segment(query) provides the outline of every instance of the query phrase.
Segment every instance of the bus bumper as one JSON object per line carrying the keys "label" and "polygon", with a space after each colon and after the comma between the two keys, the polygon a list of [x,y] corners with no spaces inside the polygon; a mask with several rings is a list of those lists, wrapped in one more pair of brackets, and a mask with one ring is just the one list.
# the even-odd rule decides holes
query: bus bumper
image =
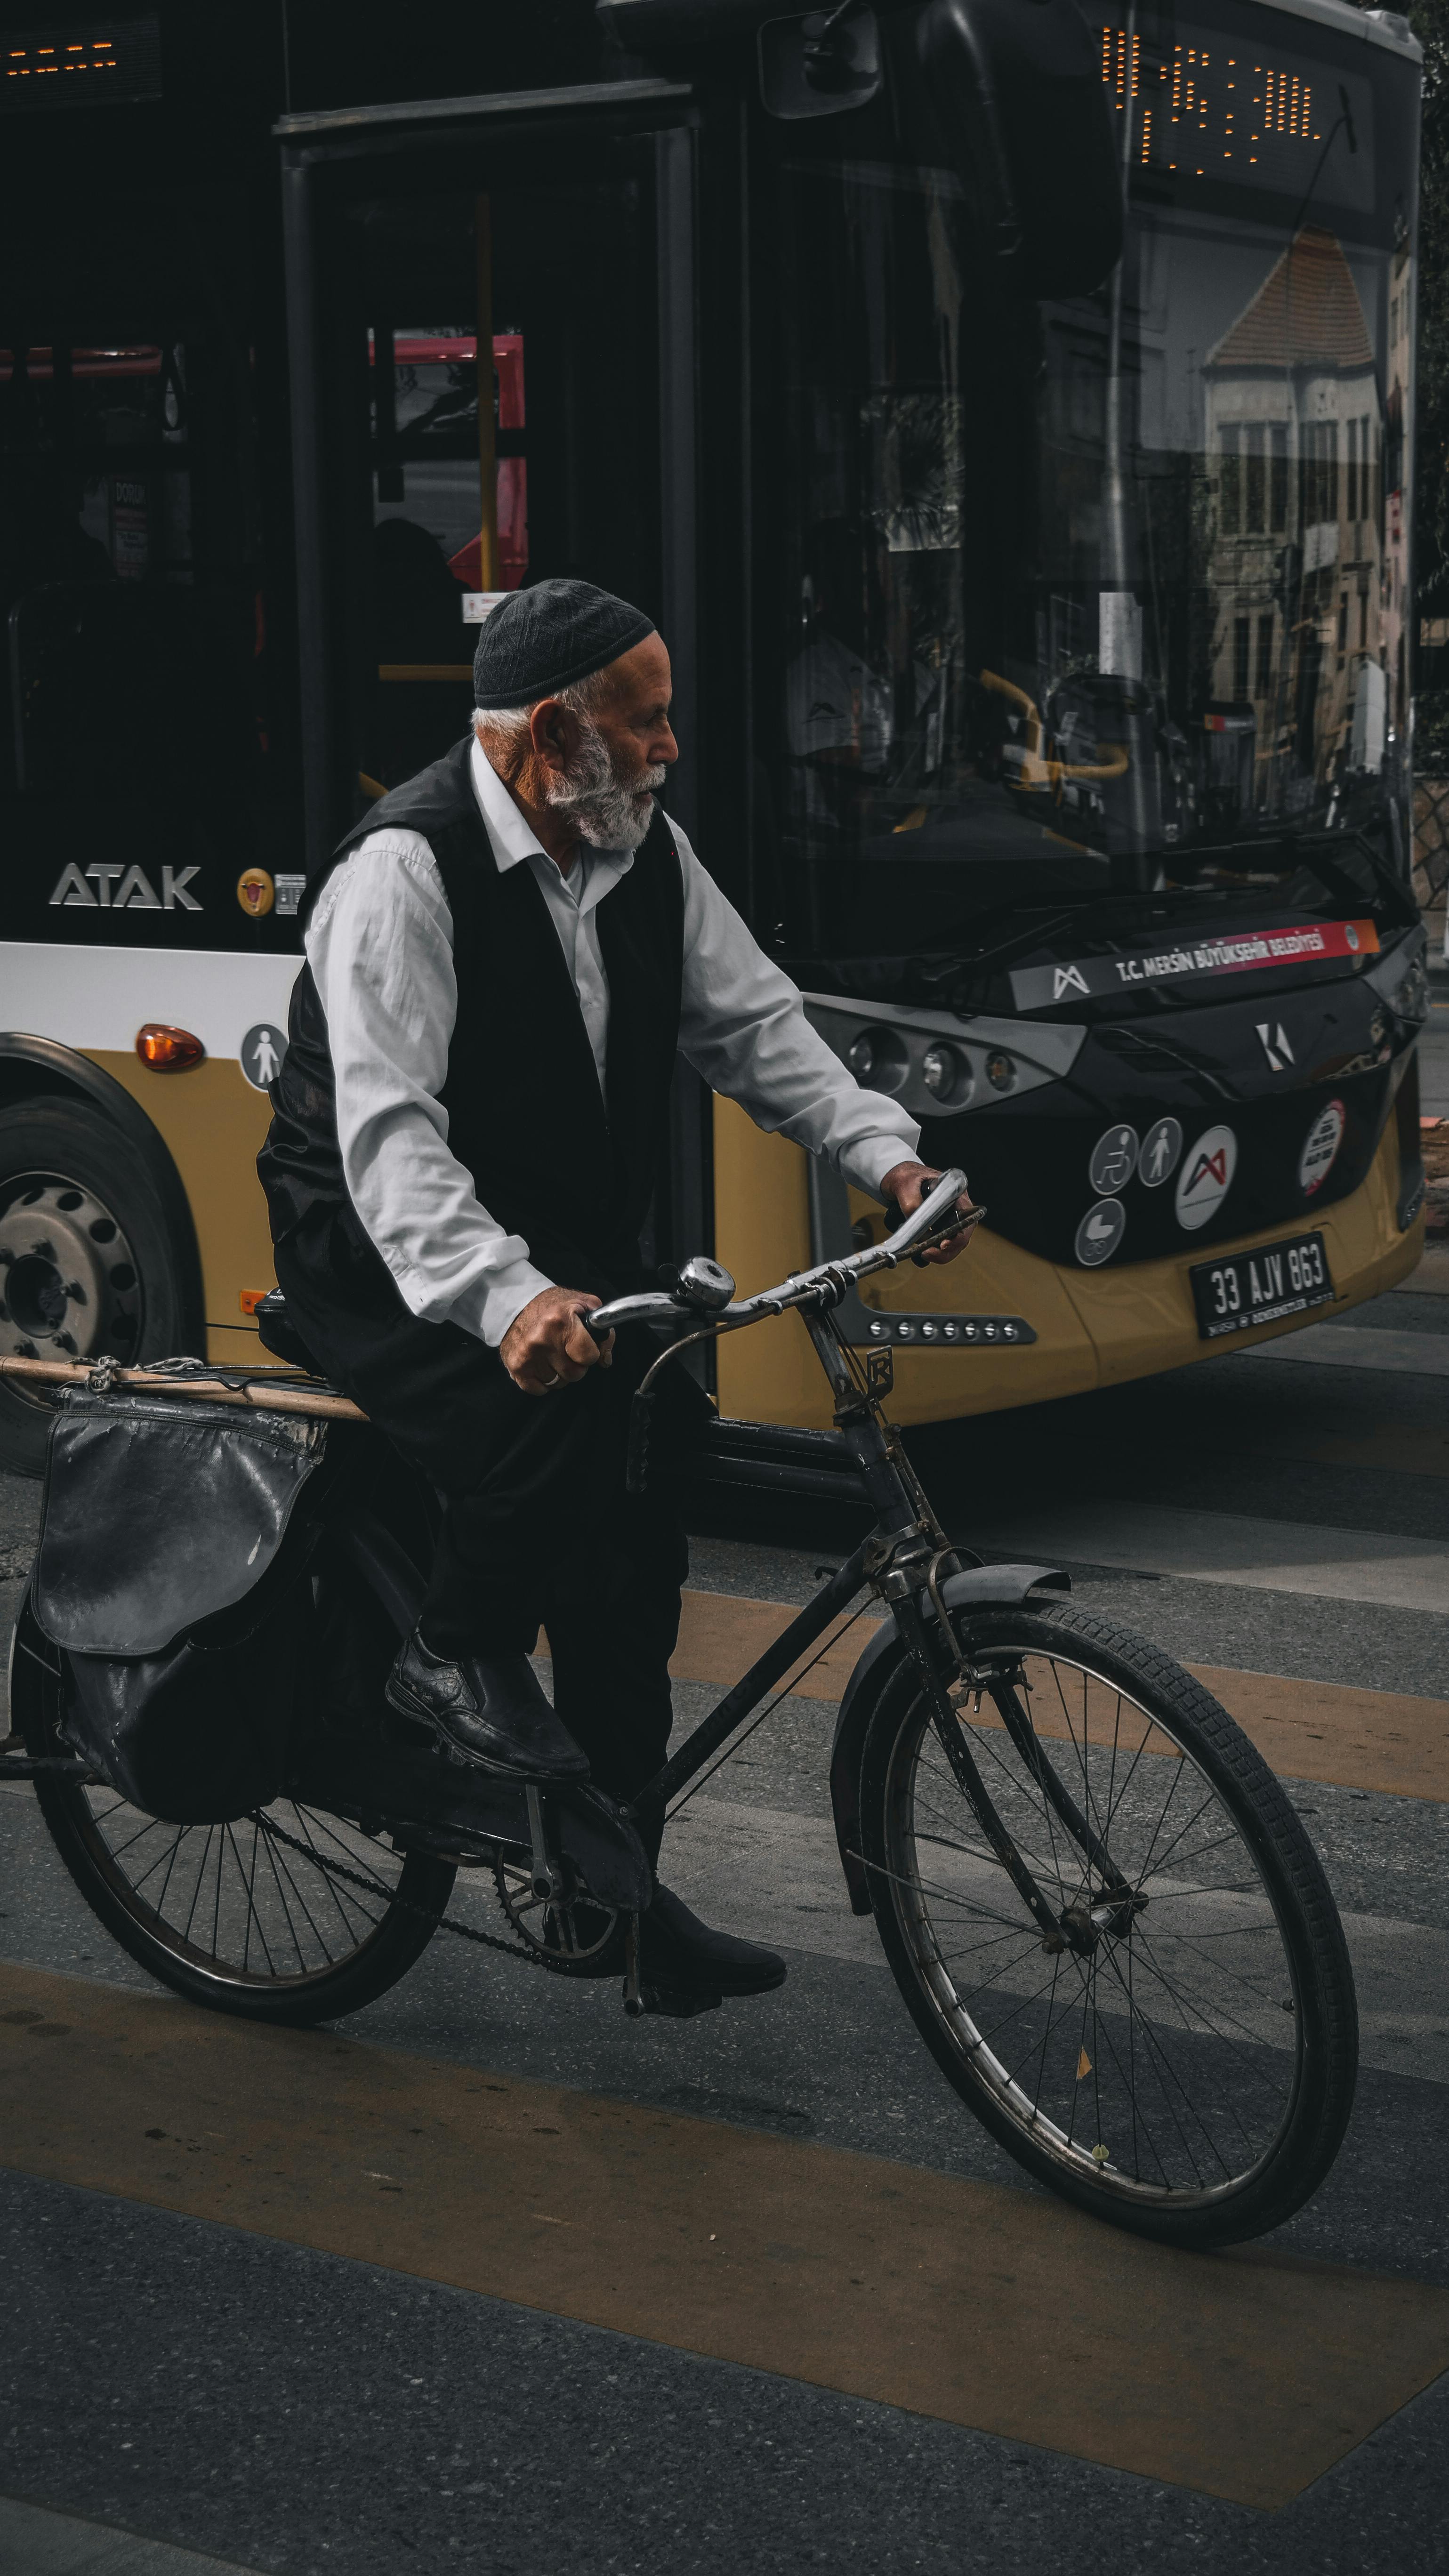
{"label": "bus bumper", "polygon": [[[893,1313],[1020,1315],[1037,1333],[1035,1343],[1007,1347],[895,1346],[891,1419],[918,1425],[1037,1403],[1125,1382],[1264,1343],[1340,1314],[1401,1282],[1416,1268],[1423,1251],[1423,1217],[1401,1230],[1396,1214],[1401,1185],[1398,1122],[1390,1117],[1369,1174],[1353,1194],[1316,1214],[1309,1210],[1264,1231],[1209,1246],[1188,1243],[1165,1259],[1088,1271],[1053,1265],[983,1228],[956,1265],[918,1269],[908,1266],[865,1284],[862,1301]],[[779,1138],[760,1138],[737,1113],[716,1123],[716,1188],[725,1180],[721,1256],[741,1272],[743,1293],[779,1273],[781,1211],[791,1211],[786,1267],[803,1265],[810,1257],[803,1156]],[[1188,1272],[1209,1256],[1269,1246],[1311,1229],[1321,1232],[1336,1293],[1333,1305],[1219,1341],[1200,1340]],[[720,1413],[759,1422],[822,1428],[830,1423],[829,1394],[802,1328],[794,1322],[729,1338],[718,1347]]]}
{"label": "bus bumper", "polygon": [[[1023,1349],[894,1349],[893,1419],[920,1423],[1003,1409],[1124,1382],[1275,1340],[1336,1316],[1400,1283],[1418,1265],[1424,1246],[1423,1216],[1401,1231],[1395,1216],[1400,1184],[1398,1132],[1391,1118],[1367,1177],[1355,1192],[1316,1215],[1310,1210],[1267,1231],[1204,1247],[1198,1243],[1161,1260],[1093,1271],[1068,1269],[1045,1262],[984,1230],[955,1267],[895,1274],[877,1290],[878,1302],[899,1310],[1013,1312],[1031,1322],[1039,1339]],[[1199,1336],[1188,1272],[1211,1255],[1268,1247],[1310,1229],[1321,1232],[1336,1293],[1333,1305],[1210,1343]]]}

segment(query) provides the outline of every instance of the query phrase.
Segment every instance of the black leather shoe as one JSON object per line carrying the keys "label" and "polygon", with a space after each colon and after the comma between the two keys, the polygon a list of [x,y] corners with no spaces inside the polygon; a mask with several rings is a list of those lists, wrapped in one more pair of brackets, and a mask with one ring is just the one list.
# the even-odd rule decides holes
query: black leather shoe
{"label": "black leather shoe", "polygon": [[640,1918],[640,1973],[643,1984],[677,1993],[746,1996],[778,1989],[788,1975],[785,1961],[772,1951],[704,1925],[674,1893],[657,1883],[653,1902]]}
{"label": "black leather shoe", "polygon": [[588,1761],[555,1713],[526,1655],[470,1655],[460,1663],[433,1656],[416,1629],[400,1651],[386,1684],[386,1701],[396,1713],[429,1727],[450,1755],[491,1772],[529,1780],[581,1779],[588,1775]]}

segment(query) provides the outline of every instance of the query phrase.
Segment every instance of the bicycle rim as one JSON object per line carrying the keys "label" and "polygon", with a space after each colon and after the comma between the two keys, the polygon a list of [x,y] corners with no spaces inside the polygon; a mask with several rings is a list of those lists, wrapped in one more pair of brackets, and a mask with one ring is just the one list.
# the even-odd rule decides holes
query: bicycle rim
{"label": "bicycle rim", "polygon": [[[875,1903],[888,1914],[932,2048],[997,2135],[1044,2178],[1131,2224],[1198,2222],[1200,2231],[1225,2235],[1231,2204],[1268,2200],[1267,2182],[1298,2135],[1310,2046],[1317,2048],[1322,2012],[1311,1929],[1285,1860],[1252,1813],[1251,1795],[1216,1756],[1185,1703],[1199,1698],[1230,1736],[1237,1731],[1181,1670],[1151,1656],[1181,1687],[1182,1708],[1160,1686],[1135,1689],[1110,1657],[1100,1666],[1078,1639],[1013,1651],[993,1643],[986,1661],[1012,1676],[1033,1745],[1102,1848],[1092,1859],[986,1694],[971,1693],[957,1715],[988,1792],[1055,1916],[1070,1915],[1081,1946],[1051,1947],[994,1853],[920,1701],[899,1726],[888,1763]],[[1294,1818],[1299,1860],[1318,1868]]]}
{"label": "bicycle rim", "polygon": [[108,1786],[69,1788],[70,1825],[96,1876],[140,1936],[176,1964],[218,1988],[297,1996],[298,2001],[358,1965],[383,1930],[399,1889],[407,1857],[335,1815],[286,1800],[234,1823],[185,1825],[163,1821],[130,1805]]}

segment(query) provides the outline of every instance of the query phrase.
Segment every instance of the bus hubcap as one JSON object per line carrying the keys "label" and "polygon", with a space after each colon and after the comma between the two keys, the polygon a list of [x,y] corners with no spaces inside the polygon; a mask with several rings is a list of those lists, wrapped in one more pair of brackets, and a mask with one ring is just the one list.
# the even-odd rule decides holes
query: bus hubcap
{"label": "bus hubcap", "polygon": [[108,1348],[124,1359],[133,1355],[139,1336],[141,1316],[140,1284],[131,1250],[117,1221],[101,1201],[77,1183],[50,1175],[28,1175],[11,1184],[0,1220],[0,1354],[25,1357],[87,1357]]}

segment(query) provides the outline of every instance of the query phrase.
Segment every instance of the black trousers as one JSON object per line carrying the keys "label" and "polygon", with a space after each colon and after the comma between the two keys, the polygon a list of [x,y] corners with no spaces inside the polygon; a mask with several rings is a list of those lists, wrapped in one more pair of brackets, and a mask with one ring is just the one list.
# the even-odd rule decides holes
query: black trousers
{"label": "black trousers", "polygon": [[[630,1398],[658,1347],[645,1335],[619,1337],[613,1366],[592,1368],[579,1384],[539,1398],[521,1394],[494,1353],[458,1327],[421,1322],[405,1308],[377,1255],[346,1220],[320,1216],[276,1248],[278,1277],[292,1317],[316,1364],[351,1396],[442,1499],[442,1527],[421,1627],[434,1653],[531,1652],[545,1627],[553,1660],[553,1698],[601,1788],[633,1797],[663,1762],[672,1720],[668,1664],[676,1642],[688,1553],[674,1492],[680,1459],[707,1408],[681,1371],[666,1376],[646,1494],[627,1494],[625,1480]],[[663,1814],[639,1820],[655,1850]]]}

